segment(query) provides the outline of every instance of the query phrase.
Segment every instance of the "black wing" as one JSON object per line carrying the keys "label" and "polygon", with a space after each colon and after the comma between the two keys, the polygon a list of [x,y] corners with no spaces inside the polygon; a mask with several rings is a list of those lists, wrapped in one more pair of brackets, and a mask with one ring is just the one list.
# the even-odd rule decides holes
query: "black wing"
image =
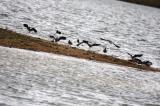
{"label": "black wing", "polygon": [[143,54],[136,54],[132,56],[134,57],[132,58],[141,57],[143,56]]}
{"label": "black wing", "polygon": [[55,39],[55,37],[51,35],[48,37]]}
{"label": "black wing", "polygon": [[105,39],[101,38],[99,39],[102,40],[109,42],[111,44],[112,44],[114,43],[110,40]]}
{"label": "black wing", "polygon": [[83,40],[82,42],[80,42],[76,45],[78,46],[84,43]]}
{"label": "black wing", "polygon": [[115,47],[119,48],[121,47],[117,45],[110,40],[105,39],[101,38],[99,39],[102,40],[109,42],[109,43],[114,45]]}
{"label": "black wing", "polygon": [[98,44],[94,43],[95,44],[91,44],[91,46],[100,46],[102,44]]}
{"label": "black wing", "polygon": [[118,48],[119,48],[121,47],[113,43],[114,46]]}
{"label": "black wing", "polygon": [[36,34],[37,32],[38,31],[34,28],[30,29],[35,32]]}
{"label": "black wing", "polygon": [[66,37],[62,36],[60,36],[60,37],[56,39],[56,41],[65,40],[66,40]]}
{"label": "black wing", "polygon": [[133,57],[131,54],[127,52],[128,56],[129,55],[132,59]]}

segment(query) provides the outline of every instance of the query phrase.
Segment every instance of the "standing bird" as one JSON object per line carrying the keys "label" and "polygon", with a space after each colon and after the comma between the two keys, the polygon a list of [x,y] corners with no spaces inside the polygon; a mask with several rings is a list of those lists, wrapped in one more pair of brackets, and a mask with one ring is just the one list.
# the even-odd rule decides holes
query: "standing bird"
{"label": "standing bird", "polygon": [[58,30],[56,30],[57,35],[58,34],[62,34],[62,32]]}
{"label": "standing bird", "polygon": [[71,45],[72,45],[72,43],[69,39],[68,44]]}
{"label": "standing bird", "polygon": [[32,30],[34,33],[37,33],[37,30],[35,28],[27,26],[29,25],[27,24],[23,24],[24,27],[27,28],[28,32],[29,30],[29,34]]}
{"label": "standing bird", "polygon": [[79,39],[77,39],[77,43],[80,43]]}
{"label": "standing bird", "polygon": [[103,51],[104,53],[108,53],[107,52],[106,46]]}

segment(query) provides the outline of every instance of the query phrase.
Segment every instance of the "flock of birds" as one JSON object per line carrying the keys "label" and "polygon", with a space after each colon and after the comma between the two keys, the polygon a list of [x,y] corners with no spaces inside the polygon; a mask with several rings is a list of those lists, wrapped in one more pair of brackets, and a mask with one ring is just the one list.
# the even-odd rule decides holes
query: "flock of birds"
{"label": "flock of birds", "polygon": [[[143,56],[143,54],[137,54],[133,55],[129,53],[126,53],[132,58],[129,60],[128,61],[135,63],[139,65],[151,66],[152,64],[152,62],[151,62],[147,60],[148,61],[143,61],[139,59],[139,58]],[[107,48],[103,45],[98,43],[94,43],[86,40],[79,41],[81,40],[77,39],[77,43],[76,45],[77,47],[83,44],[87,44],[89,48],[96,46],[104,47],[103,48],[103,53],[107,53]],[[57,34],[61,35],[62,33],[61,31],[57,30],[56,29],[56,33],[53,35],[52,35],[48,36],[53,40],[50,42],[59,42],[61,40],[67,40],[67,37],[63,36],[53,36],[56,34]],[[28,24],[23,24],[24,27],[30,32],[38,33],[37,32],[37,30],[33,27],[28,26]],[[105,38],[100,38],[100,40],[108,42],[111,44],[113,44],[116,48],[120,48],[121,47],[110,40],[104,39]],[[71,45],[73,44],[71,40],[68,40],[68,44]]]}

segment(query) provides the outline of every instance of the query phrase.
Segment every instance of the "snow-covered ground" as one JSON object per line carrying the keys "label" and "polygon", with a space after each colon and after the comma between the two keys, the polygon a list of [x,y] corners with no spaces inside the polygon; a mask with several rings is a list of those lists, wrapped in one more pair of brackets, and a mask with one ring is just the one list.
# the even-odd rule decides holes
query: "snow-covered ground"
{"label": "snow-covered ground", "polygon": [[[17,49],[12,48],[0,47],[0,106],[80,106],[160,106],[160,73],[144,72],[141,70],[125,67],[102,63],[58,55]],[[106,45],[108,49],[107,54],[116,56],[124,59],[129,58],[126,52],[133,53],[143,53],[144,55],[143,59],[152,61],[154,67],[160,67],[160,9],[121,2],[114,0],[0,0],[0,27],[11,29],[11,30],[26,34],[39,37],[50,40],[48,36],[54,34],[56,29],[57,29],[63,32],[63,36],[72,36],[68,38],[76,44],[76,39],[86,39],[92,42],[100,43]],[[38,30],[38,34],[30,34],[23,26],[24,22],[34,27]],[[119,49],[98,39],[102,37],[111,40],[120,46],[122,48]],[[102,54],[101,48],[92,48],[92,50]],[[78,48],[88,49],[85,45]]]}
{"label": "snow-covered ground", "polygon": [[[154,67],[160,67],[160,9],[122,2],[114,0],[30,0],[32,1],[26,0],[0,0],[0,27],[7,27],[15,31],[23,33],[28,34],[27,30],[23,26],[24,22],[34,27],[38,30],[38,34],[31,34],[45,39],[49,39],[48,35],[53,35],[56,29],[58,29],[64,33],[63,36],[68,36],[73,35],[69,39],[75,42],[78,38],[82,39],[86,39],[92,42],[100,43],[106,45],[108,49],[108,53],[107,54],[116,56],[124,59],[129,58],[126,52],[133,53],[140,53],[144,54],[143,59],[152,61]],[[105,38],[111,40],[117,44],[120,45],[120,49],[115,48],[114,46],[99,40],[100,37]],[[102,53],[101,48],[93,48],[92,50]],[[89,49],[85,47],[81,46],[80,48]]]}
{"label": "snow-covered ground", "polygon": [[36,52],[24,50],[16,49],[12,48],[0,47],[0,106],[160,106],[160,73],[137,71],[137,69],[129,68],[91,61],[58,55],[45,53],[41,52]]}

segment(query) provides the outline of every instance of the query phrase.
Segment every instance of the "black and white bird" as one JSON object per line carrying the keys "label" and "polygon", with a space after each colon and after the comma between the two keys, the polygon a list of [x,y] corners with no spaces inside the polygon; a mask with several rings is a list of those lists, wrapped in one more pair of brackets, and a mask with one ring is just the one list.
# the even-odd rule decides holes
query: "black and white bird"
{"label": "black and white bird", "polygon": [[29,25],[27,24],[23,24],[24,27],[27,28],[28,31],[31,32],[37,33],[37,30],[35,28],[27,26]]}

